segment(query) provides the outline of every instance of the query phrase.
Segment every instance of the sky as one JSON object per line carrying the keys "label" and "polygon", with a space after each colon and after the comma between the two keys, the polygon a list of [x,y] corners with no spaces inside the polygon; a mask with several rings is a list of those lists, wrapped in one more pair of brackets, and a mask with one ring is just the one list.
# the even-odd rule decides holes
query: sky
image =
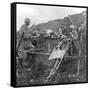
{"label": "sky", "polygon": [[34,5],[21,4],[17,4],[17,32],[24,23],[25,18],[30,18],[31,22],[31,25],[30,26],[34,24],[35,25],[41,23],[47,22],[54,19],[61,19],[65,17],[66,16],[74,14],[80,13],[87,10],[85,9],[87,8],[81,8],[67,7],[62,7],[48,6]]}

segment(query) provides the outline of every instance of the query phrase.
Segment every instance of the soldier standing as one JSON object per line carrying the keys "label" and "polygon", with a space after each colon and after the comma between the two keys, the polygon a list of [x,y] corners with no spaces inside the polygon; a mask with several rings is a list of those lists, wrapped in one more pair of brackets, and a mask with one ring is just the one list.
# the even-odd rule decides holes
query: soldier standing
{"label": "soldier standing", "polygon": [[18,43],[17,50],[21,50],[22,51],[18,53],[19,58],[20,58],[24,59],[24,63],[27,56],[26,52],[23,52],[25,49],[27,41],[26,39],[28,35],[27,33],[29,28],[28,27],[30,23],[30,19],[28,18],[26,18],[24,22],[24,25],[22,25],[19,31],[19,38]]}
{"label": "soldier standing", "polygon": [[70,42],[69,53],[70,56],[75,54],[76,55],[77,54],[77,50],[79,50],[77,47],[78,43],[77,45],[78,41],[77,38],[78,40],[78,34],[76,30],[74,25],[71,25],[70,27],[70,31],[69,35],[70,33],[69,37],[72,38],[72,41]]}
{"label": "soldier standing", "polygon": [[[77,71],[76,75],[79,76],[80,64],[81,51],[81,45],[80,45],[78,33],[76,29],[74,28],[73,27],[71,33],[70,33],[72,38],[72,42],[71,42],[73,51],[76,55],[77,53],[79,57],[77,64],[78,63]],[[74,49],[73,50],[73,48],[74,48]]]}

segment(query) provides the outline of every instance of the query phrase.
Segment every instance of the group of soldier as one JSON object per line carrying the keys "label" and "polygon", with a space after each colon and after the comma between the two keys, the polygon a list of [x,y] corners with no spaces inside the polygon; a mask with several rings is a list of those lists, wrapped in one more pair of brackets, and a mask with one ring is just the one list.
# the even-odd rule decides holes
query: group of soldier
{"label": "group of soldier", "polygon": [[[60,39],[57,46],[61,46],[58,44],[62,41],[65,41],[65,39],[68,43],[69,41],[68,54],[69,56],[73,56],[75,55],[80,57],[81,56],[81,52],[82,46],[81,47],[82,43],[82,30],[84,29],[84,25],[82,24],[81,26],[77,27],[72,24],[73,25],[71,25],[67,28],[66,26],[63,30],[60,26],[58,29],[58,32],[55,32],[53,30],[50,30],[50,32],[48,28],[48,33],[47,32],[45,36],[44,34],[45,37],[48,36],[52,38],[52,33],[53,31],[55,35],[59,38],[57,39]],[[26,18],[23,25],[21,27],[19,31],[19,39],[17,41],[17,56],[18,60],[17,60],[18,62],[19,58],[22,58],[23,60],[23,65],[26,64],[27,53],[25,52],[24,51],[29,48],[26,47],[31,47],[28,49],[32,48],[31,49],[33,48],[34,49],[38,48],[37,45],[38,47],[37,42],[38,44],[37,39],[39,36],[40,38],[40,33],[36,32],[36,41],[33,41],[32,39],[32,35],[29,33],[28,35],[29,30],[30,32],[30,28],[29,26],[31,22],[29,18]],[[77,73],[79,73],[79,71],[80,59],[78,62],[78,69]],[[50,76],[50,77],[52,76],[52,72],[48,77]],[[19,50],[23,50],[21,51],[19,53]],[[62,32],[64,31],[67,33]]]}
{"label": "group of soldier", "polygon": [[[65,28],[66,31],[68,31],[67,29],[71,29],[69,30],[68,35],[63,34],[62,32],[62,28],[59,28],[58,32],[57,33],[58,38],[63,40],[63,38],[67,39],[70,38],[71,40],[69,47],[69,53],[68,51],[69,55],[77,54],[77,52],[80,57],[81,53],[81,46],[80,46],[82,42],[81,41],[80,42],[81,38],[79,40],[79,37],[82,37],[77,34],[80,32],[81,32],[81,30],[73,25],[70,25],[69,28]],[[32,36],[29,34],[28,33],[29,29],[30,30],[29,26],[31,22],[29,18],[26,18],[24,22],[24,25],[22,25],[19,31],[19,37],[18,41],[17,50],[21,49],[19,50],[24,50],[28,47],[26,46],[29,45],[29,47],[33,48],[37,47],[37,41],[35,42],[36,44],[33,44],[32,40],[30,37],[29,39],[27,38]],[[21,53],[23,54],[19,53],[19,59],[21,56],[21,59],[23,55],[23,58],[26,58],[26,53]]]}

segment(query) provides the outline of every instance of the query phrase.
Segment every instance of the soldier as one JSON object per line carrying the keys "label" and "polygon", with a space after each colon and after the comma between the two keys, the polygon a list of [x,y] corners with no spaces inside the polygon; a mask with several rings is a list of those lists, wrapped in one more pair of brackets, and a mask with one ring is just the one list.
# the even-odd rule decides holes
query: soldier
{"label": "soldier", "polygon": [[54,49],[50,56],[49,55],[49,60],[56,60],[55,64],[54,65],[54,66],[50,72],[49,76],[46,78],[48,79],[53,75],[54,75],[56,71],[59,67],[64,57],[64,56],[68,49],[69,45],[69,40],[71,39],[66,39],[68,38],[64,39],[60,42],[58,44]]}
{"label": "soldier", "polygon": [[28,44],[30,43],[33,48],[32,42],[31,44],[29,40],[28,42],[28,32],[29,28],[28,27],[30,23],[30,19],[28,18],[26,18],[24,22],[24,25],[22,25],[19,31],[19,38],[18,43],[17,50],[21,50],[22,51],[18,53],[19,58],[25,59],[24,60],[23,64],[24,62],[25,64],[25,60],[27,56],[26,52],[24,52]]}
{"label": "soldier", "polygon": [[59,32],[57,33],[58,35],[58,39],[59,37],[60,41],[63,39],[67,38],[67,36],[66,35],[62,33],[62,28],[59,28]]}
{"label": "soldier", "polygon": [[77,55],[78,53],[79,58],[77,62],[78,64],[76,76],[79,76],[80,64],[81,51],[81,47],[78,34],[77,30],[74,28],[73,27],[71,32],[70,32],[72,39],[71,46],[72,44],[72,53]]}
{"label": "soldier", "polygon": [[[69,34],[70,34],[69,37],[72,38],[72,41],[70,42],[69,53],[70,56],[78,53],[76,52],[78,51],[80,46],[79,45],[78,38],[78,34],[74,25],[71,25],[70,28],[71,30]],[[78,47],[77,48],[77,46],[78,46]]]}

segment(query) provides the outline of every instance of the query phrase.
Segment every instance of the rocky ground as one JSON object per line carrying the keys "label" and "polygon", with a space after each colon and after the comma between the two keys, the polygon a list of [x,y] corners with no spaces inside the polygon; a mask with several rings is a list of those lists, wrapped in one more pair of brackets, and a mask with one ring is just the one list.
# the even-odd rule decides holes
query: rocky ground
{"label": "rocky ground", "polygon": [[16,69],[18,73],[17,74],[17,81],[16,79],[17,83],[17,86],[26,86],[31,85],[29,86],[33,85],[37,85],[52,84],[58,84],[62,83],[60,84],[66,83],[85,82],[86,80],[86,66],[85,57],[83,57],[82,59],[81,57],[80,67],[80,71],[79,76],[75,73],[77,73],[77,65],[78,57],[77,59],[71,58],[73,59],[66,58],[66,59],[62,61],[61,65],[53,76],[48,80],[46,80],[46,78],[49,74],[50,70],[50,67],[49,67],[45,64],[41,62],[37,63],[39,64],[35,64],[32,62],[26,63],[26,65],[23,65],[23,67],[19,64],[17,64],[17,69]]}

